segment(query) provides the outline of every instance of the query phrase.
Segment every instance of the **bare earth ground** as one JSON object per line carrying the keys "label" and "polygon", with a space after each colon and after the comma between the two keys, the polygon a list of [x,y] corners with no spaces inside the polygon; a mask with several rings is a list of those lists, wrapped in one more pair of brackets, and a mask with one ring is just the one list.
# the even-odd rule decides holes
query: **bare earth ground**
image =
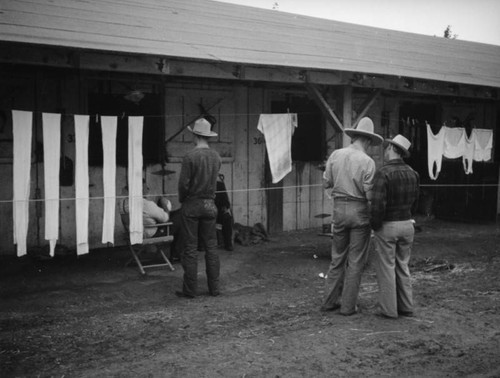
{"label": "bare earth ground", "polygon": [[330,238],[318,235],[319,230],[285,233],[273,236],[272,241],[247,247],[237,245],[234,252],[220,251],[222,263],[222,296],[215,298],[207,296],[202,253],[199,268],[201,296],[193,300],[176,298],[173,291],[181,286],[182,270],[179,264],[175,264],[176,271],[156,270],[142,278],[135,267],[123,267],[129,256],[126,250],[95,251],[78,259],[70,257],[42,260],[7,258],[0,260],[0,377],[368,377],[500,377],[500,229],[496,224],[476,225],[430,220],[421,223],[422,231],[417,233],[412,260],[416,313],[415,318],[385,319],[376,316],[377,287],[374,269],[369,265],[364,273],[360,298],[361,313],[349,317],[319,311],[325,281],[318,274],[326,273],[329,262]]}

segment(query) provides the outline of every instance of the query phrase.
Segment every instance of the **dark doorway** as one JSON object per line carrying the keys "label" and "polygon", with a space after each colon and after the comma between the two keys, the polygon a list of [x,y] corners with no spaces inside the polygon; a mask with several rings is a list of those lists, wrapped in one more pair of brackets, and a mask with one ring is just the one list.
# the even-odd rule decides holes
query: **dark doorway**
{"label": "dark doorway", "polygon": [[[298,126],[295,130],[292,139],[292,144],[291,149],[293,161],[314,162],[320,162],[325,158],[326,150],[324,131],[324,122],[322,114],[315,103],[306,96],[292,95],[286,95],[283,99],[277,100],[271,102],[271,113],[296,113],[298,120]],[[283,231],[283,181],[273,184],[268,160],[266,155],[266,164],[265,175],[266,185],[267,211],[268,223],[267,228],[270,233]]]}
{"label": "dark doorway", "polygon": [[[125,99],[123,95],[107,94],[91,94],[88,101],[89,105],[89,114],[94,115],[118,116],[118,121],[116,147],[116,159],[117,165],[124,166],[128,166],[128,116],[144,116],[143,133],[143,154],[144,164],[153,164],[161,162],[162,142],[162,133],[163,127],[161,113],[161,96],[156,94],[145,94],[143,99],[139,103],[134,103]],[[102,165],[103,156],[101,127],[99,118],[92,116],[90,120],[89,141],[89,165],[98,166]]]}

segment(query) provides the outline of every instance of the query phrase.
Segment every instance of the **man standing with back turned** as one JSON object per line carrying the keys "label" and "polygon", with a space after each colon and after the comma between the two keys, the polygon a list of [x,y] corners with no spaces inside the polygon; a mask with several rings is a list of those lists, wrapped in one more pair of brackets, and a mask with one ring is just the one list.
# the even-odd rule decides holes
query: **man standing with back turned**
{"label": "man standing with back turned", "polygon": [[188,152],[183,159],[178,186],[178,194],[181,205],[181,235],[183,239],[184,249],[181,254],[181,262],[184,272],[182,291],[175,291],[178,297],[193,298],[197,296],[197,276],[198,246],[202,247],[205,252],[206,271],[208,284],[209,294],[216,297],[220,294],[219,287],[220,261],[216,251],[216,223],[217,209],[214,203],[217,177],[221,166],[221,159],[218,153],[209,147],[208,141],[210,137],[218,136],[215,132],[211,131],[211,125],[205,118],[199,118],[192,127],[188,126],[188,130],[193,133],[195,148]]}
{"label": "man standing with back turned", "polygon": [[409,268],[408,268],[414,236],[414,227],[411,218],[416,209],[419,193],[419,175],[401,159],[409,156],[410,141],[400,134],[391,140],[387,138],[384,153],[385,164],[376,174],[374,180],[372,207],[372,227],[375,232],[374,244],[375,248],[374,264],[376,269],[379,288],[379,297],[380,315],[385,317],[394,318],[400,316],[411,316],[413,312],[413,302]]}
{"label": "man standing with back turned", "polygon": [[371,198],[372,182],[375,172],[375,164],[372,158],[366,152],[369,146],[382,144],[383,138],[379,135],[374,133],[374,126],[371,118],[365,117],[360,120],[356,129],[347,129],[343,131],[352,138],[350,146],[334,151],[327,161],[324,174],[325,188],[331,188],[333,200],[333,231],[331,261],[326,282],[326,296],[321,311],[333,311],[340,308],[340,313],[347,316],[355,314],[357,310],[357,300],[362,271],[367,259],[371,232],[369,202]]}

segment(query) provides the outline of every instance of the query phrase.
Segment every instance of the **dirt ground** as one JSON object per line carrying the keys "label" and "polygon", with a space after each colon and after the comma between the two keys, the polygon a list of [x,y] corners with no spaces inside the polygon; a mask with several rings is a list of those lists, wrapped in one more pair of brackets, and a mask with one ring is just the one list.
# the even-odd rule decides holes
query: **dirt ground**
{"label": "dirt ground", "polygon": [[177,263],[173,272],[165,269],[151,270],[143,278],[135,267],[123,267],[129,256],[125,248],[94,251],[83,257],[58,257],[51,260],[5,258],[1,259],[0,358],[0,377],[373,377],[500,377],[500,227],[494,224],[478,225],[422,219],[413,250],[412,268],[416,313],[414,318],[384,319],[376,316],[377,287],[374,269],[369,264],[363,276],[359,302],[361,313],[348,317],[319,311],[325,284],[319,273],[326,273],[329,262],[330,238],[318,234],[320,229],[274,235],[271,241],[246,247],[237,245],[233,252],[220,250],[222,265],[222,295],[214,299],[207,294],[202,254],[199,269],[201,296],[192,300],[177,298],[173,292],[181,286],[182,267]]}

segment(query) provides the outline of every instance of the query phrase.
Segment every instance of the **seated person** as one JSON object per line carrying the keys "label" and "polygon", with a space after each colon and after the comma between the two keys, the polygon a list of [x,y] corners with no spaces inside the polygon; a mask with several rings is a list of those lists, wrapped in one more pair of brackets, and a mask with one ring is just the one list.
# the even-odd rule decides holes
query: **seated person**
{"label": "seated person", "polygon": [[[168,222],[170,218],[169,213],[172,207],[171,203],[166,197],[160,197],[158,204],[151,200],[143,198],[143,224],[144,226],[143,237],[146,238],[158,237],[167,235],[167,227],[147,227],[149,226],[153,226],[159,223],[164,223]],[[129,199],[127,197],[123,199],[119,210],[122,217],[129,214]],[[145,182],[143,184],[143,195],[146,196],[149,192],[149,188]],[[128,188],[126,185],[123,190],[123,195],[128,195]],[[125,226],[128,227],[128,216],[125,222]]]}

